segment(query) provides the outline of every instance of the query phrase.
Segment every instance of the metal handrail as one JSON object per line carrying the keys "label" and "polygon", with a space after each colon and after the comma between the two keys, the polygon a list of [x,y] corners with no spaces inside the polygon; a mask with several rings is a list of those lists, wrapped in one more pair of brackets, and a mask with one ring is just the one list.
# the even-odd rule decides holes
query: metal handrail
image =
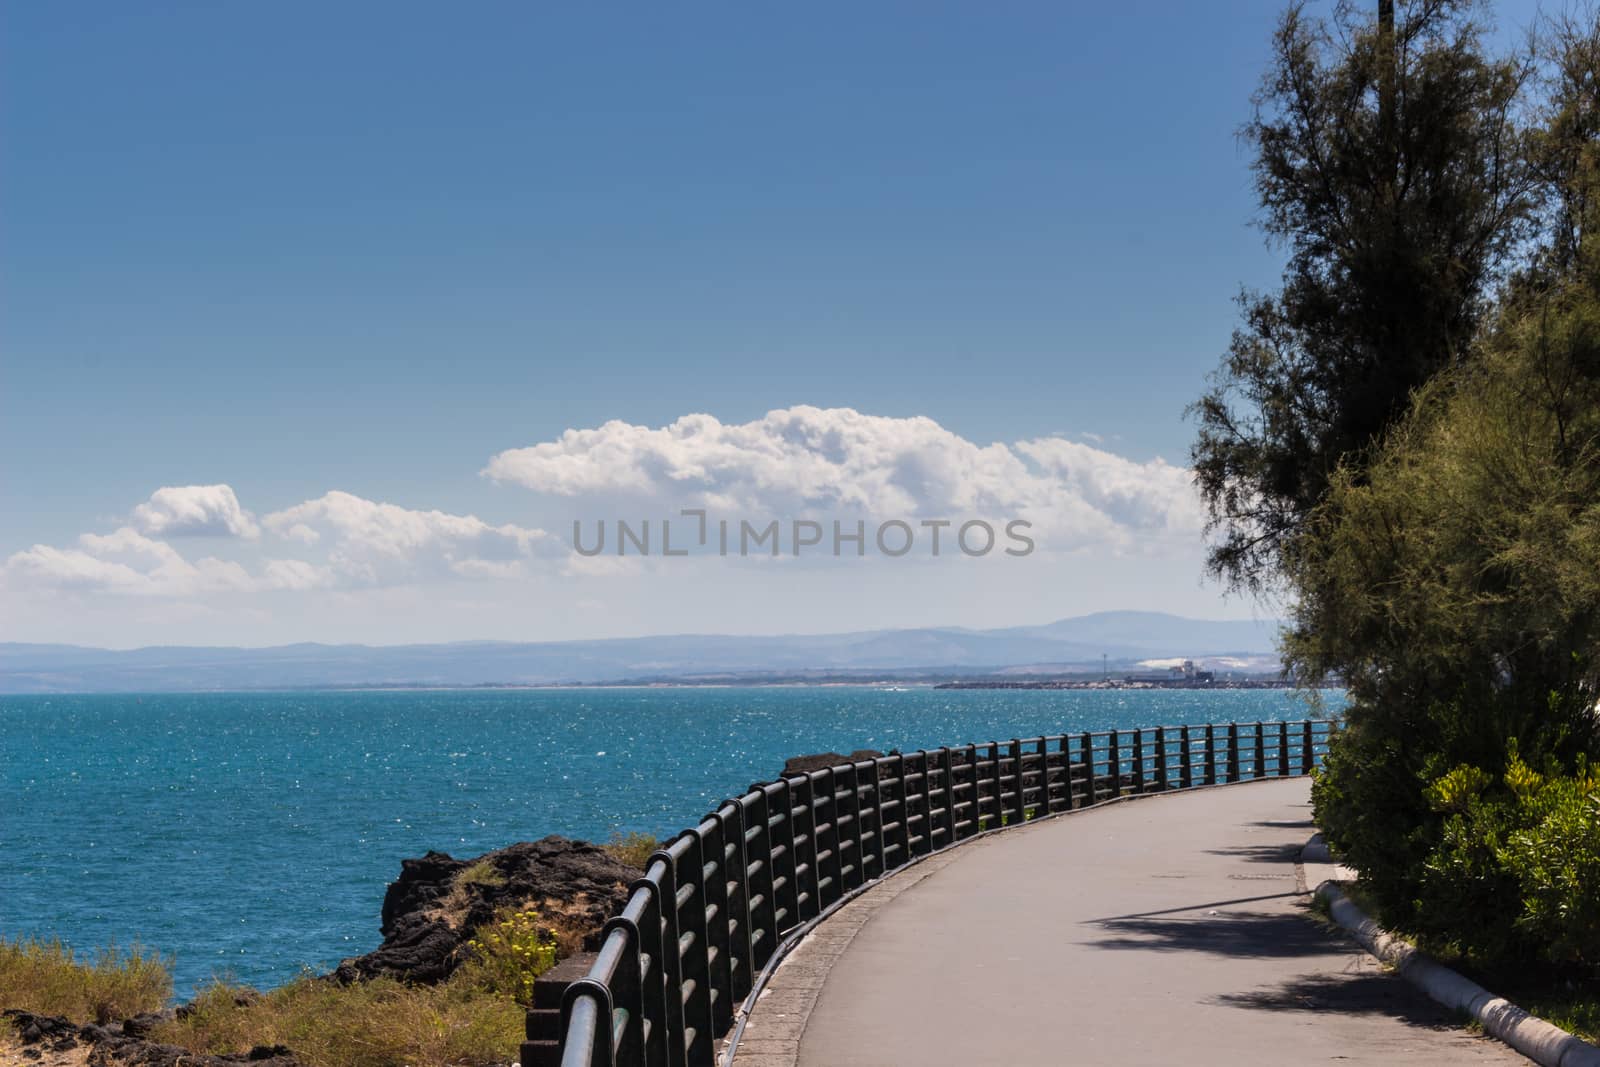
{"label": "metal handrail", "polygon": [[1051,735],[900,753],[787,776],[727,801],[651,855],[620,914],[606,923],[597,959],[586,976],[567,988],[562,1005],[561,1067],[708,1067],[715,1063],[715,1040],[730,1029],[738,1006],[787,936],[854,891],[923,857],[983,833],[1126,796],[1310,773],[1324,758],[1336,721],[1309,720],[1168,726]]}

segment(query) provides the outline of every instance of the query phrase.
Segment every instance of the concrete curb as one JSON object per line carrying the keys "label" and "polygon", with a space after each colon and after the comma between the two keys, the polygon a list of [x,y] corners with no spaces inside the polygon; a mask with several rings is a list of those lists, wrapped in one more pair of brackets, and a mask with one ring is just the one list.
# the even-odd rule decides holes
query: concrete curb
{"label": "concrete curb", "polygon": [[[1600,1049],[1503,999],[1434,960],[1408,942],[1383,930],[1341,891],[1335,883],[1326,880],[1316,887],[1315,896],[1328,904],[1333,920],[1355,937],[1373,956],[1393,966],[1396,972],[1440,1004],[1466,1014],[1481,1024],[1485,1032],[1545,1067],[1600,1067]],[[1324,845],[1320,856],[1327,857]]]}

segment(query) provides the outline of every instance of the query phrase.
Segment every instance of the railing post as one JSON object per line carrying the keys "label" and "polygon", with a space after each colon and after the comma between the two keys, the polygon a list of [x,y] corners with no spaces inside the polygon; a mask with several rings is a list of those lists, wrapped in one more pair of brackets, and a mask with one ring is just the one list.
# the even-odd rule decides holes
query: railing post
{"label": "railing post", "polygon": [[709,951],[710,946],[704,875],[705,853],[701,836],[696,829],[685,832],[686,845],[682,862],[678,864],[679,892],[686,898],[679,909],[680,941],[689,940],[687,951],[682,953],[682,982],[694,984],[684,999],[685,1035],[687,1039],[686,1060],[689,1067],[698,1067],[712,1062],[715,1031],[712,1001],[712,983]]}
{"label": "railing post", "polygon": [[1239,781],[1242,772],[1238,749],[1239,737],[1238,723],[1232,721],[1228,726],[1227,782],[1231,783]]}
{"label": "railing post", "polygon": [[766,787],[773,792],[769,802],[769,819],[773,865],[774,941],[780,940],[782,935],[800,922],[796,868],[796,841],[793,811],[794,803],[789,780],[785,779]]}
{"label": "railing post", "polygon": [[1049,752],[1049,742],[1047,736],[1041,735],[1035,741],[1039,777],[1038,794],[1035,813],[1035,818],[1048,814],[1051,809],[1050,797],[1051,785],[1051,756]]}
{"label": "railing post", "polygon": [[1301,760],[1301,775],[1310,775],[1314,766],[1314,733],[1311,719],[1303,720],[1303,734]]}
{"label": "railing post", "polygon": [[[836,793],[844,793],[844,803],[834,816],[841,866],[841,893],[860,888],[865,878],[861,829],[857,765],[851,764],[837,769],[835,775],[838,786]],[[851,862],[844,863],[846,846],[848,846]]]}
{"label": "railing post", "polygon": [[693,831],[700,841],[702,862],[710,871],[702,870],[701,884],[707,946],[707,973],[712,993],[711,1000],[713,1037],[722,1033],[731,1025],[733,1008],[732,956],[729,905],[727,886],[727,859],[721,821],[714,816],[708,820],[710,829],[697,828]]}
{"label": "railing post", "polygon": [[817,861],[817,842],[813,801],[813,785],[811,777],[808,773],[790,779],[792,804],[791,813],[795,846],[795,864],[797,875],[797,916],[801,923],[815,918],[820,912]]}
{"label": "railing post", "polygon": [[1180,789],[1190,789],[1193,784],[1193,758],[1192,741],[1190,727],[1186,724],[1180,727],[1180,742],[1182,757],[1179,775]]}
{"label": "railing post", "polygon": [[1141,795],[1145,792],[1146,782],[1144,763],[1145,758],[1144,741],[1144,728],[1138,727],[1133,731],[1134,735],[1133,760],[1132,764],[1134,783],[1134,792]]}
{"label": "railing post", "polygon": [[840,840],[837,816],[837,787],[833,768],[829,767],[812,772],[813,786],[813,817],[816,821],[818,905],[824,911],[842,896]]}
{"label": "railing post", "polygon": [[753,792],[744,834],[748,897],[748,914],[751,973],[758,973],[770,957],[777,944],[777,928],[770,805],[767,787],[763,786]]}
{"label": "railing post", "polygon": [[1208,723],[1205,728],[1205,732],[1203,740],[1205,756],[1205,765],[1203,775],[1203,783],[1208,786],[1215,785],[1217,780],[1216,767],[1215,734],[1215,724]]}
{"label": "railing post", "polygon": [[[873,814],[872,843],[872,857],[875,862],[876,870],[874,877],[881,877],[888,872],[882,803],[883,797],[881,766],[885,761],[874,757],[866,762],[867,772],[870,776],[871,788],[870,810]],[[858,780],[861,773],[858,764]]]}
{"label": "railing post", "polygon": [[1254,724],[1254,754],[1252,779],[1258,779],[1264,777],[1266,773],[1264,756],[1265,748],[1265,737],[1264,724],[1259,721]]}
{"label": "railing post", "polygon": [[653,853],[646,865],[647,872],[658,862],[663,865],[658,900],[660,912],[661,972],[664,983],[664,1008],[668,1067],[687,1067],[686,1015],[683,994],[683,968],[679,910],[677,895],[676,861],[668,848]]}
{"label": "railing post", "polygon": [[[1023,771],[1022,744],[1019,739],[1014,738],[1010,741],[1008,758],[1011,765],[1011,772],[1014,777],[1014,786],[1013,801],[1008,813],[1009,819],[1019,824],[1025,821],[1025,801]],[[1003,818],[1002,825],[1006,824],[1007,820]]]}
{"label": "railing post", "polygon": [[[908,845],[907,858],[918,857],[928,854],[932,848],[926,815],[927,805],[927,775],[928,763],[926,750],[917,750],[914,768],[907,777],[907,793],[901,814],[905,822]],[[922,833],[917,833],[913,825],[913,815],[917,818]],[[920,785],[913,785],[913,777],[919,773]],[[921,840],[913,841],[914,837]]]}
{"label": "railing post", "polygon": [[[1093,805],[1095,801],[1094,764],[1092,733],[1085,731],[1079,735],[1080,739],[1080,753],[1084,771],[1084,790],[1082,807],[1088,807]],[[1075,810],[1079,805],[1075,795],[1072,804]]]}
{"label": "railing post", "polygon": [[[647,876],[635,881],[630,887],[630,893],[645,892],[647,902],[640,919],[639,934],[639,950],[653,962],[649,970],[641,970],[641,1021],[649,1022],[649,1034],[644,1037],[642,1024],[643,1062],[650,1067],[664,1067],[672,1062],[669,1052],[669,1036],[672,1032],[667,1009],[668,999],[667,984],[670,980],[665,965],[665,924],[661,890],[657,883]],[[647,874],[657,860],[653,857],[646,865]]]}
{"label": "railing post", "polygon": [[944,842],[947,847],[956,843],[957,839],[956,828],[956,796],[954,774],[954,763],[951,750],[946,746],[942,746],[939,751],[939,764],[944,792],[943,817],[945,834]]}
{"label": "railing post", "polygon": [[1279,723],[1278,754],[1278,777],[1290,776],[1289,731],[1289,723],[1282,719]]}
{"label": "railing post", "polygon": [[979,777],[977,763],[977,746],[973,744],[963,746],[962,753],[963,765],[966,769],[964,775],[968,787],[966,792],[967,800],[960,803],[964,805],[970,804],[969,820],[959,820],[959,806],[957,809],[959,821],[967,821],[969,824],[967,832],[961,838],[969,837],[977,833],[980,815],[979,810]]}
{"label": "railing post", "polygon": [[912,816],[917,808],[917,802],[922,796],[922,789],[917,789],[914,784],[917,771],[917,762],[915,758],[923,752],[909,753],[906,763],[901,764],[902,775],[901,780],[905,794],[901,799],[901,823],[906,829],[906,853],[902,862],[909,862],[916,857],[926,853],[926,832],[919,836],[924,839],[921,846],[911,839],[918,836],[912,824]]}
{"label": "railing post", "polygon": [[1060,760],[1062,791],[1060,801],[1050,807],[1051,812],[1073,809],[1073,776],[1070,735],[1062,734],[1058,745]]}
{"label": "railing post", "polygon": [[587,976],[569,985],[563,995],[560,1026],[564,1036],[572,1031],[579,1016],[584,1017],[586,1025],[580,1029],[588,1031],[591,1054],[584,1067],[615,1067],[614,1038],[614,1018],[611,991],[603,982]]}
{"label": "railing post", "polygon": [[[612,1019],[612,1043],[615,1049],[615,1060],[619,1067],[643,1067],[644,1059],[643,993],[640,970],[640,931],[632,920],[623,915],[608,920],[602,931],[602,941],[619,931],[624,939],[623,958],[610,985],[613,1006]],[[622,1014],[622,1027],[620,1035],[616,1031],[615,1019],[619,1009]]]}
{"label": "railing post", "polygon": [[992,824],[988,829],[998,829],[1004,824],[1003,781],[1003,772],[1001,746],[997,741],[989,746],[992,755],[990,773],[990,780],[993,793],[993,805]]}
{"label": "railing post", "polygon": [[898,837],[899,848],[896,868],[906,865],[912,857],[910,837],[909,810],[910,806],[908,778],[905,754],[900,754],[894,757],[897,761],[897,776],[899,800]]}
{"label": "railing post", "polygon": [[1170,787],[1169,753],[1165,726],[1157,726],[1156,731],[1156,743],[1158,772],[1157,777],[1159,781],[1161,791],[1168,791]]}
{"label": "railing post", "polygon": [[754,945],[749,903],[751,897],[745,814],[743,805],[737,801],[727,801],[716,813],[723,842],[722,859],[722,880],[718,883],[724,894],[730,970],[730,1008],[745,997],[753,986],[755,971],[753,960]]}
{"label": "railing post", "polygon": [[1121,768],[1121,759],[1119,745],[1119,731],[1113,728],[1108,735],[1108,757],[1111,794],[1112,798],[1118,798],[1122,795]]}

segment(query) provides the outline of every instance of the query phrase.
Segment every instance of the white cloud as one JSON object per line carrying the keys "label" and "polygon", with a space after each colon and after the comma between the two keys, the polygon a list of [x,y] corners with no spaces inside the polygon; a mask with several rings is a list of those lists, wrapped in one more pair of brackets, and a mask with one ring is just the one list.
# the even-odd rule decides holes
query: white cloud
{"label": "white cloud", "polygon": [[[493,456],[483,473],[562,499],[539,505],[567,511],[558,521],[566,528],[576,513],[585,520],[672,516],[677,537],[677,507],[703,506],[714,519],[801,518],[1028,521],[1041,552],[1082,552],[1099,563],[1147,547],[1175,556],[1195,551],[1203,518],[1187,470],[1161,461],[1137,462],[1083,441],[1060,436],[984,444],[962,437],[926,417],[897,418],[800,405],[741,424],[724,424],[710,415],[688,415],[658,429],[615,421]],[[682,581],[683,567],[658,557],[577,556],[564,538],[529,526],[489,523],[473,515],[409,508],[336,490],[256,519],[226,485],[161,487],[133,510],[127,524],[61,545],[36,544],[0,563],[0,586],[36,592],[43,604],[69,593],[75,606],[145,597],[151,610],[211,600],[245,611],[251,596],[338,592],[307,604],[324,605],[353,591],[368,599],[420,590],[437,597],[446,583],[498,604],[518,599],[496,588],[550,579],[576,588],[598,581],[626,582],[630,597]],[[186,535],[216,536],[216,553],[192,559],[182,550]],[[732,583],[752,580],[746,567]]]}
{"label": "white cloud", "polygon": [[386,584],[417,577],[435,577],[447,574],[476,578],[507,578],[521,573],[521,561],[556,547],[546,532],[508,524],[495,526],[470,515],[455,515],[435,510],[416,510],[369,500],[343,491],[332,491],[320,497],[265,516],[262,523],[271,533],[309,545],[325,545],[327,566],[344,581],[365,585]]}
{"label": "white cloud", "polygon": [[139,532],[153,536],[210,536],[255,538],[260,531],[250,514],[241,507],[232,488],[225,484],[203,486],[177,486],[159,488],[148,500],[134,508],[133,521]]}
{"label": "white cloud", "polygon": [[1016,450],[1034,462],[1043,480],[1070,499],[1080,500],[1121,527],[1134,531],[1163,532],[1185,535],[1197,534],[1203,527],[1204,515],[1192,479],[1192,472],[1157,459],[1142,464],[1095,447],[1058,438],[1047,438],[1017,443]]}
{"label": "white cloud", "polygon": [[79,538],[77,547],[64,549],[40,544],[10,557],[2,570],[7,580],[27,587],[143,595],[188,596],[227,591],[243,591],[258,586],[240,564],[209,556],[190,563],[167,543],[149,538],[130,527],[123,527],[107,535],[84,534]]}
{"label": "white cloud", "polygon": [[1189,472],[1158,459],[1144,464],[1086,444],[1055,438],[979,445],[924,417],[897,418],[862,414],[852,409],[797,406],[742,424],[725,424],[706,414],[687,415],[660,429],[613,421],[594,429],[566,431],[559,439],[494,455],[483,473],[494,479],[561,496],[640,496],[675,505],[766,515],[855,514],[880,517],[1021,516],[1049,535],[1042,547],[1066,550],[1097,544],[1130,545],[1145,537],[1198,534],[1202,517]]}
{"label": "white cloud", "polygon": [[[342,587],[390,586],[444,578],[507,579],[524,574],[524,562],[539,550],[549,551],[551,541],[544,532],[511,525],[493,526],[473,516],[412,510],[336,491],[265,517],[262,524],[284,552],[301,552],[317,547],[319,559],[267,556],[246,562],[210,556],[190,561],[169,542],[127,525],[106,534],[83,534],[71,548],[39,545],[12,555],[0,568],[0,577],[8,587],[60,592],[105,593],[190,599],[223,593],[299,592]],[[224,485],[225,494],[162,489],[135,513],[144,526],[193,533],[210,522],[216,530],[229,525],[243,537],[259,538],[262,532]]]}

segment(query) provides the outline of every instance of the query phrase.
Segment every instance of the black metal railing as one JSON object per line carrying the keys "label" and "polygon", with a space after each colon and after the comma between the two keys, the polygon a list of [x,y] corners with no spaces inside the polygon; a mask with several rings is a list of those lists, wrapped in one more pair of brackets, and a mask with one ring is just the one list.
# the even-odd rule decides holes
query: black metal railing
{"label": "black metal railing", "polygon": [[890,755],[843,764],[765,784],[721,806],[652,855],[621,913],[606,924],[598,957],[586,976],[568,987],[562,1007],[561,1065],[568,1067],[699,1067],[715,1063],[715,1041],[732,1026],[736,1010],[785,938],[866,883],[980,833],[1125,796],[1308,773],[1321,762],[1336,724],[1328,719],[1147,728],[1057,735]]}

